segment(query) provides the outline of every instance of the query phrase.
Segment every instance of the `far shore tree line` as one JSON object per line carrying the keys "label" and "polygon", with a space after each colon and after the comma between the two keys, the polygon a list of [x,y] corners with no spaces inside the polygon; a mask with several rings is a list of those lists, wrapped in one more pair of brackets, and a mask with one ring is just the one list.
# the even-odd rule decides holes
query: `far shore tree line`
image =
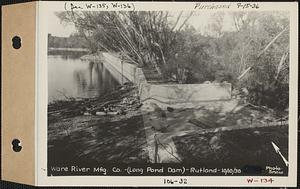
{"label": "far shore tree line", "polygon": [[[76,35],[85,40],[85,44],[92,53],[103,51],[120,54],[123,59],[145,69],[153,70],[165,81],[175,81],[179,83],[201,83],[206,81],[217,82],[231,82],[236,90],[246,92],[247,99],[254,104],[267,106],[271,108],[283,110],[288,107],[289,85],[289,23],[288,14],[284,12],[233,12],[229,15],[235,28],[231,31],[224,30],[224,17],[225,13],[221,12],[214,13],[206,31],[211,35],[203,35],[188,22],[194,12],[179,12],[174,15],[164,11],[154,11],[90,12],[82,12],[61,12],[57,14],[61,21],[74,24],[77,30]],[[198,21],[201,22],[201,16]]]}
{"label": "far shore tree line", "polygon": [[84,49],[89,48],[87,44],[86,45],[86,41],[80,34],[74,33],[76,34],[72,34],[68,37],[60,37],[49,34],[48,35],[48,48],[80,48]]}

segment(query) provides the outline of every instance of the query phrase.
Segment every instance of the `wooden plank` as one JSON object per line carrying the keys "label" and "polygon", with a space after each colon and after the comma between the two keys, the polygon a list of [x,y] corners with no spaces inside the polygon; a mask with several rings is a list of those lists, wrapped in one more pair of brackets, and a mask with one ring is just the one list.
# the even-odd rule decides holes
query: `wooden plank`
{"label": "wooden plank", "polygon": [[246,129],[256,129],[260,128],[273,127],[288,126],[288,121],[280,121],[278,122],[272,122],[265,124],[256,124],[246,125],[236,126],[222,127],[218,127],[206,129],[201,130],[197,131],[194,130],[190,131],[183,132],[179,135],[176,136],[181,136],[199,134],[215,133],[219,132],[230,131]]}

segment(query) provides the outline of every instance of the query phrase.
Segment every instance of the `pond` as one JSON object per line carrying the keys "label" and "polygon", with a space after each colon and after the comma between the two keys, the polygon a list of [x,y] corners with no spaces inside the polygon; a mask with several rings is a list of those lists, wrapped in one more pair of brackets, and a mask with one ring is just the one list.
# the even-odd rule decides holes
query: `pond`
{"label": "pond", "polygon": [[48,55],[48,102],[52,102],[56,100],[63,100],[69,97],[80,98],[90,98],[99,96],[115,89],[120,85],[116,79],[113,76],[104,66],[101,62],[90,62],[85,60],[81,60],[78,56],[70,55],[59,55]]}

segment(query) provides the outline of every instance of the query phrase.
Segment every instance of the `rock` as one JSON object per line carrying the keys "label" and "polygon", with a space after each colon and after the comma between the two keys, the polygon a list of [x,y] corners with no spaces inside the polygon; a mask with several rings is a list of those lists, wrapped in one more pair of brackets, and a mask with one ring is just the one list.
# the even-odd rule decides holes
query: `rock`
{"label": "rock", "polygon": [[214,150],[217,150],[221,148],[220,143],[220,134],[218,134],[214,135],[210,140],[209,143],[210,147]]}
{"label": "rock", "polygon": [[260,131],[257,131],[257,130],[253,132],[253,134],[258,135],[260,134]]}
{"label": "rock", "polygon": [[107,115],[117,115],[119,113],[117,112],[107,112]]}
{"label": "rock", "polygon": [[137,160],[137,157],[129,157],[130,160]]}
{"label": "rock", "polygon": [[96,115],[102,116],[107,114],[104,112],[96,112]]}
{"label": "rock", "polygon": [[171,107],[167,107],[167,109],[169,112],[173,112],[174,110],[175,109]]}

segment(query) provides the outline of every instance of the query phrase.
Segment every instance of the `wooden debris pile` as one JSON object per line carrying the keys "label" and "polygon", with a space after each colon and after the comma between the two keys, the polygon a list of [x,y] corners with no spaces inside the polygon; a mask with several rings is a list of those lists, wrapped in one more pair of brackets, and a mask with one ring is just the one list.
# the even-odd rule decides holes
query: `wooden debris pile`
{"label": "wooden debris pile", "polygon": [[129,83],[126,83],[125,85],[103,96],[95,98],[89,98],[81,99],[69,98],[65,100],[56,101],[48,105],[48,122],[54,122],[57,120],[64,118],[68,118],[83,115],[96,115],[100,116],[111,115],[125,115],[128,111],[132,111],[136,110],[140,108],[142,104],[140,103],[136,87]]}

